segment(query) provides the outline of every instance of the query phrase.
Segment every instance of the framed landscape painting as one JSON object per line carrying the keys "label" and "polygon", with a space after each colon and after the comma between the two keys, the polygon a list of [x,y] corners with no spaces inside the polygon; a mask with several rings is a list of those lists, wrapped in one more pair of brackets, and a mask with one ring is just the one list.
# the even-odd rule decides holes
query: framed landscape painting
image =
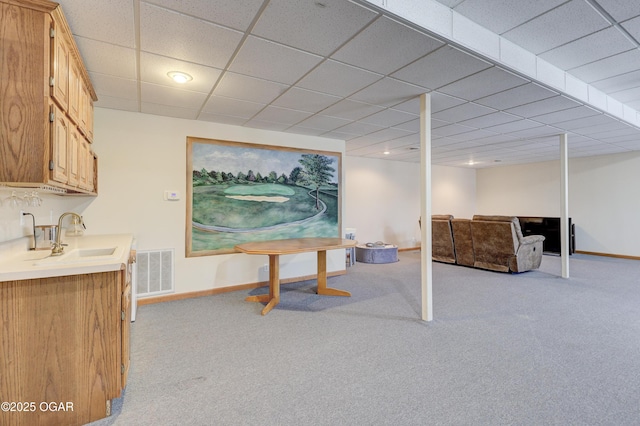
{"label": "framed landscape painting", "polygon": [[187,137],[187,180],[186,257],[233,253],[235,245],[246,242],[311,237],[339,237],[341,228],[341,153]]}

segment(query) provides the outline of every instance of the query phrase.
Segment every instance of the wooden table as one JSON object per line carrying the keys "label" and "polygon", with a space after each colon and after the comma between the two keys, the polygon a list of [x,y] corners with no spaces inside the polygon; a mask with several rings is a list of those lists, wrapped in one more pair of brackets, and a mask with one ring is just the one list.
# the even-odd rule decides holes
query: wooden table
{"label": "wooden table", "polygon": [[262,311],[262,315],[266,315],[273,307],[279,303],[280,299],[279,256],[307,252],[317,252],[317,294],[335,296],[351,296],[349,292],[327,287],[326,254],[327,250],[347,248],[355,246],[357,242],[353,240],[338,238],[299,238],[245,243],[236,245],[235,249],[243,253],[269,255],[269,295],[248,296],[245,300],[255,302],[268,302]]}

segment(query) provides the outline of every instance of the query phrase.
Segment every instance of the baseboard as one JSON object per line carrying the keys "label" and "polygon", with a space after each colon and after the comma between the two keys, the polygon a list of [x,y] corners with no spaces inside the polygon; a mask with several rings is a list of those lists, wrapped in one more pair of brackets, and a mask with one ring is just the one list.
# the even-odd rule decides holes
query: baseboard
{"label": "baseboard", "polygon": [[419,246],[415,247],[412,247],[398,248],[398,252],[412,251],[421,250],[421,247]]}
{"label": "baseboard", "polygon": [[608,257],[625,259],[636,260],[640,260],[640,256],[634,256],[615,254],[605,253],[576,250],[575,253],[580,254]]}
{"label": "baseboard", "polygon": [[[268,281],[263,281],[261,282],[253,283],[224,287],[211,289],[191,292],[167,294],[158,296],[148,297],[137,299],[137,306],[173,301],[194,298],[215,295],[234,291],[255,289],[256,288],[268,286]],[[317,274],[283,279],[280,280],[281,285],[299,282],[308,280],[317,279]],[[327,277],[346,275],[346,269],[341,271],[328,272]]]}

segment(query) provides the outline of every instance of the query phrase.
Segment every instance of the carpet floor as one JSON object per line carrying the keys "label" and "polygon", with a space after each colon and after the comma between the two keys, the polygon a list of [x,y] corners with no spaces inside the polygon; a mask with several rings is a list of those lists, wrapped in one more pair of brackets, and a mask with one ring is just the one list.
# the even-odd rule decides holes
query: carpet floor
{"label": "carpet floor", "polygon": [[401,252],[399,262],[388,264],[355,264],[342,276],[329,278],[329,286],[351,291],[352,298],[317,296],[313,280],[282,286],[281,303],[265,317],[260,315],[263,304],[243,301],[248,294],[264,293],[266,288],[142,306],[132,327],[132,349],[129,382],[123,397],[114,401],[112,416],[91,426],[120,425],[640,425],[640,265],[638,261],[579,255],[570,256],[570,279],[562,279],[560,257],[544,255],[541,269],[514,275],[438,263],[433,264],[433,322],[420,321],[420,252]]}

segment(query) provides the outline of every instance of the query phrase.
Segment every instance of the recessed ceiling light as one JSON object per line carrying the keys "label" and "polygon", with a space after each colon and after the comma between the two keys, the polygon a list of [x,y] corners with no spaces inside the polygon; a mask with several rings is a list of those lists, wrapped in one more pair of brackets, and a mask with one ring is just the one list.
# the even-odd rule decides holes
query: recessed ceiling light
{"label": "recessed ceiling light", "polygon": [[466,164],[470,166],[474,165],[477,163],[472,160],[471,160],[466,163]]}
{"label": "recessed ceiling light", "polygon": [[192,80],[193,78],[192,76],[186,73],[182,72],[174,71],[172,71],[167,73],[167,74],[174,82],[178,83],[183,84]]}
{"label": "recessed ceiling light", "polygon": [[388,155],[391,153],[388,151],[384,151],[383,153],[384,155]]}

